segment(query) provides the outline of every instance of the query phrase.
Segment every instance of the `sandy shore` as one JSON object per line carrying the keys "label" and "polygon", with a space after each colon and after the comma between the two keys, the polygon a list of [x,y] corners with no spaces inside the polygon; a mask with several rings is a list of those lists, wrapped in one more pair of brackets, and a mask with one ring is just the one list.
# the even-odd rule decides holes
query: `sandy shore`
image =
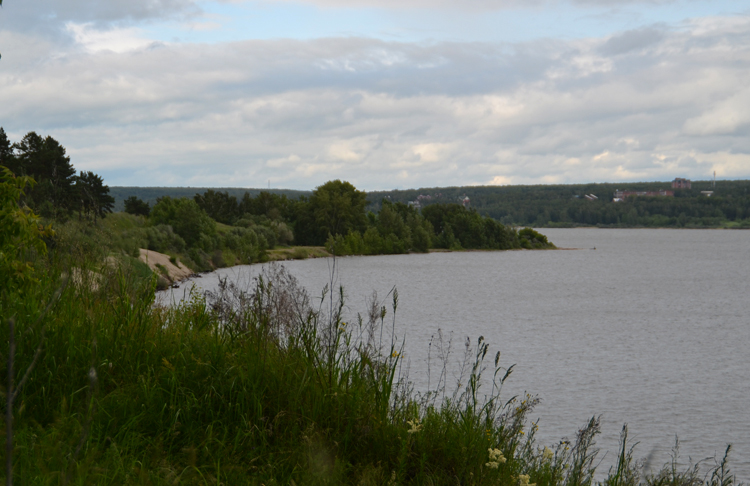
{"label": "sandy shore", "polygon": [[175,283],[184,280],[195,273],[182,263],[178,261],[176,265],[170,261],[170,256],[162,253],[144,249],[140,249],[140,260],[147,264],[157,275],[164,275],[162,268],[166,269],[167,276],[171,283]]}

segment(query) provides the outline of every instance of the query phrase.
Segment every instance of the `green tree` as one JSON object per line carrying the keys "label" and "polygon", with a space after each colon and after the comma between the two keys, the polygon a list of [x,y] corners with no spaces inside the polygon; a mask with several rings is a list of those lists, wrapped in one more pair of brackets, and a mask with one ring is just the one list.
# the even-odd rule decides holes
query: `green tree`
{"label": "green tree", "polygon": [[13,149],[11,144],[3,128],[0,126],[0,166],[4,166],[14,172],[15,172],[15,158]]}
{"label": "green tree", "polygon": [[80,213],[93,216],[95,223],[98,217],[105,217],[106,213],[111,213],[115,201],[113,197],[109,195],[109,187],[103,184],[103,179],[99,176],[89,171],[85,172],[81,171],[79,176],[76,179],[75,187],[80,202],[79,209]]}
{"label": "green tree", "polygon": [[76,172],[63,146],[53,138],[49,136],[43,138],[35,132],[29,132],[20,142],[12,145],[16,152],[15,158],[16,162],[14,171],[16,175],[33,177],[37,183],[33,190],[29,193],[27,198],[31,206],[46,216],[59,217],[67,215],[76,205],[76,191],[74,186]]}
{"label": "green tree", "polygon": [[345,235],[351,230],[363,232],[366,226],[365,206],[366,202],[366,193],[358,190],[349,182],[334,180],[317,187],[310,198],[309,204],[318,232],[318,244],[323,244],[329,235]]}
{"label": "green tree", "polygon": [[433,227],[437,236],[436,243],[439,247],[450,248],[483,249],[504,249],[517,248],[519,244],[517,233],[491,218],[482,216],[474,210],[468,210],[459,204],[432,204],[422,209],[423,216]]}
{"label": "green tree", "polygon": [[231,196],[226,192],[219,192],[209,189],[203,194],[197,194],[193,197],[199,207],[207,213],[210,217],[219,222],[231,225],[239,218],[239,206],[235,196]]}
{"label": "green tree", "polygon": [[289,218],[291,214],[292,202],[285,196],[263,191],[254,198],[246,192],[239,204],[239,210],[240,214],[264,215],[273,220],[277,220],[283,218]]}
{"label": "green tree", "polygon": [[131,196],[124,200],[124,206],[125,212],[135,215],[140,215],[148,217],[150,213],[151,209],[149,204],[145,202],[136,196]]}
{"label": "green tree", "polygon": [[173,198],[166,196],[158,199],[150,214],[150,220],[156,225],[160,224],[171,225],[175,233],[181,237],[189,247],[194,247],[201,240],[216,234],[216,223],[198,205],[193,199],[183,198]]}
{"label": "green tree", "polygon": [[296,244],[301,245],[317,245],[321,244],[312,207],[307,197],[303,196],[295,201],[291,201],[289,208],[289,219],[293,227],[294,237]]}
{"label": "green tree", "polygon": [[29,177],[17,177],[7,168],[0,165],[0,279],[3,283],[1,292],[3,300],[16,293],[24,291],[27,286],[34,283],[33,268],[29,262],[30,252],[45,253],[46,247],[42,238],[53,234],[50,227],[43,228],[39,219],[28,207],[20,205],[26,186],[32,187],[34,183],[33,179]]}

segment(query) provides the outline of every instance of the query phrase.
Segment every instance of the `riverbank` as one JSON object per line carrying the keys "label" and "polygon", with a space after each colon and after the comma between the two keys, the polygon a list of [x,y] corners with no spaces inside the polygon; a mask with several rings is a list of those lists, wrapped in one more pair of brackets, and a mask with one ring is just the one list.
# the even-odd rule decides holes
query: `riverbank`
{"label": "riverbank", "polygon": [[[373,306],[344,300],[348,292],[330,293],[330,305],[321,306],[283,268],[263,267],[264,275],[243,293],[227,282],[206,298],[197,294],[176,307],[153,306],[153,279],[136,279],[136,267],[104,273],[97,288],[64,284],[68,268],[93,268],[101,263],[85,261],[86,255],[59,243],[48,256],[38,255],[31,266],[35,283],[20,293],[0,293],[4,319],[14,315],[11,339],[16,352],[10,354],[18,391],[9,418],[13,432],[9,439],[15,477],[27,484],[123,484],[376,485],[577,486],[594,484],[598,453],[594,441],[602,427],[597,417],[578,422],[567,433],[571,441],[540,441],[534,421],[539,399],[529,394],[507,395],[510,363],[493,352],[484,338],[467,340],[460,377],[446,372],[423,393],[416,393],[406,374],[405,342],[397,337],[407,302],[429,314],[429,303],[393,292]],[[629,453],[626,440],[618,464],[602,481],[609,486],[699,484],[700,471],[682,466],[644,473]],[[436,264],[428,267],[450,271],[450,278],[422,279],[425,283],[450,282],[450,294],[442,302],[456,302],[456,288],[494,290],[495,283],[456,286],[458,270],[467,268],[463,260],[481,255],[456,252],[454,270]],[[520,257],[530,260],[560,256],[552,253],[487,252],[483,255],[503,262]],[[395,258],[374,256],[393,265],[386,276],[410,277],[397,260],[435,259],[436,254]],[[515,281],[542,285],[526,268]],[[446,354],[434,364],[446,370],[453,364]],[[361,310],[362,319],[344,318],[344,312]],[[168,262],[159,263],[149,251],[147,260],[160,270]],[[733,478],[716,468],[723,485]],[[364,271],[357,274],[369,282],[373,273]],[[531,340],[517,341],[526,349]],[[449,317],[431,321],[440,325]]]}
{"label": "riverbank", "polygon": [[147,264],[152,271],[158,276],[165,278],[169,284],[174,284],[186,279],[195,274],[195,272],[179,261],[177,258],[158,252],[140,248],[139,251],[139,258],[143,263]]}

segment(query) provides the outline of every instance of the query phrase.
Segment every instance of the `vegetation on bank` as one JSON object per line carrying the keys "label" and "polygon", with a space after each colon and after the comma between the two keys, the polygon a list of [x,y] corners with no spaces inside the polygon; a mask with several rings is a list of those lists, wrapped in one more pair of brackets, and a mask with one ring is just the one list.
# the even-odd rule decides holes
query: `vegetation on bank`
{"label": "vegetation on bank", "polygon": [[[432,248],[459,249],[555,248],[544,236],[530,229],[519,232],[455,203],[435,205],[422,212],[406,204],[383,201],[377,213],[366,210],[368,196],[347,182],[335,180],[318,187],[309,195],[291,199],[285,195],[262,191],[254,196],[247,192],[239,199],[225,191],[210,190],[187,197],[158,196],[153,205],[132,194],[124,200],[125,214],[112,212],[114,199],[100,177],[90,172],[77,174],[63,146],[49,135],[45,138],[31,131],[18,143],[11,143],[0,127],[0,167],[5,166],[18,177],[30,177],[36,181],[21,196],[20,202],[56,224],[57,235],[47,237],[51,245],[65,244],[61,240],[74,240],[81,253],[98,256],[93,261],[102,261],[106,258],[138,268],[140,274],[148,274],[136,261],[142,248],[166,254],[195,271],[204,271],[226,266],[264,261],[287,253],[293,259],[320,252],[308,252],[298,247],[324,247],[328,253],[339,255],[362,255],[425,252]],[[160,288],[171,283],[166,277],[159,280]],[[297,248],[285,251],[292,243]]]}
{"label": "vegetation on bank", "polygon": [[[178,307],[162,308],[153,306],[155,280],[136,279],[136,267],[95,263],[76,239],[58,238],[48,249],[44,243],[53,229],[41,227],[35,213],[17,203],[32,180],[15,177],[5,169],[0,180],[0,273],[5,283],[0,291],[0,316],[7,342],[2,349],[0,375],[9,377],[3,390],[6,416],[4,470],[8,484],[84,484],[415,485],[588,486],[596,483],[598,418],[594,417],[570,438],[555,444],[539,444],[536,439],[537,425],[528,420],[538,400],[535,396],[507,397],[501,390],[512,372],[481,338],[465,343],[466,366],[457,383],[448,383],[448,344],[435,337],[430,391],[414,394],[402,372],[403,348],[396,319],[400,303],[396,290],[384,300],[373,299],[355,322],[342,321],[343,289],[326,289],[317,300],[306,294],[282,267],[271,267],[246,290],[225,282],[215,294],[193,299]],[[718,486],[734,484],[725,461],[685,469],[674,462],[653,473],[645,473],[635,457],[624,428],[619,459],[601,484],[609,486],[652,485]],[[73,270],[100,264],[100,278],[96,287],[87,282],[87,272],[72,279]]]}
{"label": "vegetation on bank", "polygon": [[77,213],[79,219],[90,219],[95,221],[111,212],[115,201],[101,177],[89,171],[82,171],[77,175],[64,147],[51,136],[43,137],[34,132],[29,132],[20,142],[11,144],[2,127],[0,127],[0,166],[7,167],[17,176],[34,178],[35,184],[23,194],[23,203],[35,209],[37,213],[47,218],[57,219],[67,217],[72,213]]}
{"label": "vegetation on bank", "polygon": [[[615,190],[646,191],[672,190],[669,182],[648,182],[515,186],[474,186],[431,188],[367,192],[367,210],[378,213],[384,199],[393,203],[419,202],[422,207],[434,204],[456,203],[468,197],[472,208],[482,215],[491,217],[507,226],[558,227],[594,226],[612,228],[639,227],[710,228],[750,228],[750,181],[744,180],[728,181],[712,181],[693,181],[692,189],[676,189],[674,197],[633,197],[619,203],[612,203]],[[118,187],[112,189],[117,199],[116,208],[121,207],[124,198],[135,195],[153,202],[159,197],[191,196],[207,189]],[[213,189],[241,199],[246,191],[255,196],[264,191],[260,189]],[[284,194],[290,198],[309,197],[312,192],[273,190],[276,195]],[[597,196],[597,200],[587,200],[585,196],[592,194]],[[714,191],[709,198],[701,191]]]}
{"label": "vegetation on bank", "polygon": [[[481,214],[492,218],[504,224],[513,226],[556,227],[593,226],[617,228],[621,227],[732,228],[750,228],[750,180],[731,181],[721,180],[714,183],[710,181],[693,181],[691,189],[672,189],[669,182],[608,183],[587,184],[515,186],[478,186],[416,189],[412,190],[371,192],[367,196],[374,211],[384,198],[394,202],[419,201],[424,206],[469,197],[472,206]],[[674,190],[674,197],[631,197],[622,202],[612,202],[616,190],[644,191]],[[586,195],[595,195],[598,199],[588,200]],[[701,191],[713,191],[709,198]]]}

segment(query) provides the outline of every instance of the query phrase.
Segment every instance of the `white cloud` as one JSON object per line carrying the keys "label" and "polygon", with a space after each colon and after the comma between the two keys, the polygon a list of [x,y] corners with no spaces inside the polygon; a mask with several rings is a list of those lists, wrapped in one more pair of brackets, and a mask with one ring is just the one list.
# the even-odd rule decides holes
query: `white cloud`
{"label": "white cloud", "polygon": [[266,0],[270,2],[307,3],[322,7],[346,8],[367,7],[395,9],[416,8],[430,9],[439,8],[482,11],[515,8],[539,8],[560,3],[570,3],[588,6],[611,7],[636,4],[664,4],[675,3],[676,0],[573,0],[569,2],[564,2],[560,0]]}
{"label": "white cloud", "polygon": [[251,41],[207,45],[151,44],[140,29],[71,22],[68,27],[78,42],[67,48],[20,33],[0,32],[0,42],[14,48],[0,72],[0,98],[4,128],[15,141],[31,130],[54,136],[68,149],[77,168],[101,173],[109,185],[199,185],[264,187],[270,179],[274,185],[307,190],[333,178],[347,179],[364,190],[447,185],[671,179],[675,176],[701,178],[716,170],[721,177],[750,177],[750,118],[743,107],[750,106],[750,19],[710,18],[674,30],[655,28],[645,33],[568,41],[539,41],[521,44],[436,43],[416,44],[357,38],[340,39]]}
{"label": "white cloud", "polygon": [[704,135],[731,135],[746,127],[750,122],[750,88],[746,88],[738,93],[730,96],[726,99],[712,106],[705,112],[697,116],[686,120],[684,127],[685,132],[689,135],[701,136]]}
{"label": "white cloud", "polygon": [[143,37],[141,30],[137,28],[111,28],[104,30],[96,29],[91,23],[76,24],[78,23],[68,22],[65,27],[72,35],[76,42],[89,52],[94,53],[101,51],[109,51],[117,53],[121,53],[133,50],[144,48],[152,44],[152,41]]}

